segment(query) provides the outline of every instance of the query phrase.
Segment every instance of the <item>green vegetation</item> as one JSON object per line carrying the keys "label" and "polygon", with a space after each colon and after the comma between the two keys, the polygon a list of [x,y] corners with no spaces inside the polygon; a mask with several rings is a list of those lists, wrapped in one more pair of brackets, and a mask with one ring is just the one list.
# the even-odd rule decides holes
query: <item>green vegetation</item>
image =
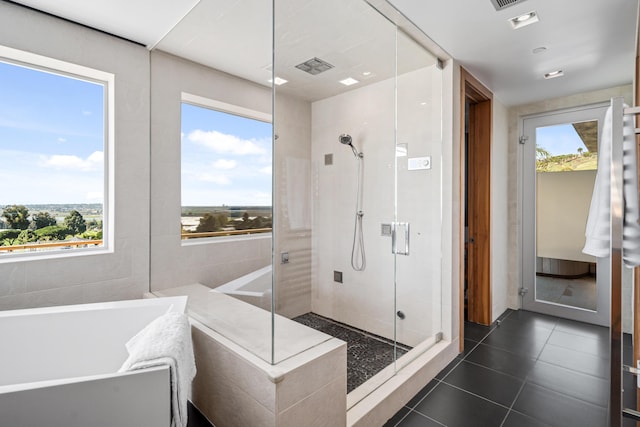
{"label": "green vegetation", "polygon": [[192,218],[191,224],[197,219],[198,221],[197,225],[187,225],[182,224],[182,233],[196,232],[194,233],[239,230],[247,230],[272,227],[272,210],[270,206],[224,206],[186,206],[182,207],[182,218]]}
{"label": "green vegetation", "polygon": [[3,216],[10,229],[14,229],[23,230],[28,228],[30,222],[28,218],[28,210],[25,206],[21,205],[11,205],[4,208],[2,216]]}
{"label": "green vegetation", "polygon": [[581,150],[576,154],[563,154],[565,155],[552,156],[542,148],[537,148],[536,153],[536,172],[556,172],[569,171],[592,170],[597,170],[597,153],[585,152]]}
{"label": "green vegetation", "polygon": [[222,229],[227,226],[228,219],[227,215],[223,214],[219,214],[215,215],[211,213],[206,213],[199,219],[199,224],[194,232],[211,232],[218,231]]}
{"label": "green vegetation", "polygon": [[[2,208],[2,221],[0,221],[0,228],[9,228],[0,231],[0,246],[13,246],[31,243],[63,241],[73,238],[88,240],[102,240],[102,205],[7,205]],[[40,210],[33,214],[29,214],[29,208],[40,208],[44,206],[50,207],[50,211]],[[81,211],[91,216],[90,220],[86,221]],[[60,222],[58,218],[61,213],[65,214]]]}

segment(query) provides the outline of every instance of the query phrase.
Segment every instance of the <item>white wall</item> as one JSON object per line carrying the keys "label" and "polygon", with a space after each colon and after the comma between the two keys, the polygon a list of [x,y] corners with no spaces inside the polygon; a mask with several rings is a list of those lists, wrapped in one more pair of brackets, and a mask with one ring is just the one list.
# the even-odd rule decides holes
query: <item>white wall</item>
{"label": "white wall", "polygon": [[596,175],[596,169],[576,171],[562,172],[537,172],[536,177],[536,257],[596,263],[596,258],[582,252],[585,242],[585,231]]}
{"label": "white wall", "polygon": [[180,217],[181,213],[181,147],[180,143],[181,127],[181,94],[184,92],[269,114],[271,114],[271,90],[267,88],[155,50],[151,55],[151,141],[151,289],[157,290],[197,283],[214,287],[267,265],[271,262],[271,235],[210,239],[195,239],[185,244],[181,239]]}
{"label": "white wall", "polygon": [[[441,126],[441,102],[442,78],[440,70],[431,67],[401,76],[398,82],[398,142],[408,144],[409,157],[432,156],[431,170],[407,171],[407,157],[398,158],[398,221],[411,223],[411,256],[394,258],[391,252],[391,237],[381,235],[381,224],[394,222],[395,188],[395,165],[394,80],[388,80],[316,102],[312,106],[312,161],[314,173],[313,250],[314,256],[312,308],[314,312],[392,339],[395,311],[402,310],[407,318],[398,321],[398,341],[414,345],[441,329],[442,235],[442,175]],[[354,271],[350,266],[354,224],[358,163],[349,148],[338,143],[338,136],[343,133],[350,134],[356,147],[365,154],[360,166],[364,167],[363,230],[367,263],[365,271]],[[333,282],[333,270],[343,272],[343,284]],[[394,269],[397,269],[397,305],[394,309]],[[324,154],[333,154],[333,165],[324,165]],[[431,101],[426,105],[419,104],[426,100]]]}
{"label": "white wall", "polygon": [[0,44],[14,48],[115,74],[115,204],[115,240],[113,253],[23,261],[0,262],[0,309],[7,309],[136,298],[148,290],[149,280],[149,85],[149,58],[147,50],[140,46],[55,18],[4,2],[0,2]]}

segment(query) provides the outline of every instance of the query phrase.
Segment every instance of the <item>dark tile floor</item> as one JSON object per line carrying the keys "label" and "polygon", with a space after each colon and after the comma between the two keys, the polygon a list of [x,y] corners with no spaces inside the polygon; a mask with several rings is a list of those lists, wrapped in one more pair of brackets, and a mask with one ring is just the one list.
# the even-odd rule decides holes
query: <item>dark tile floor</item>
{"label": "dark tile floor", "polygon": [[204,415],[190,402],[188,402],[188,420],[187,427],[214,427]]}
{"label": "dark tile floor", "polygon": [[[606,427],[608,391],[608,329],[520,310],[507,312],[500,318],[500,326],[494,325],[487,327],[470,323],[465,323],[465,350],[386,423],[384,427],[428,427],[432,426],[465,427]],[[623,379],[625,407],[635,407],[635,395],[628,391],[635,391],[634,377],[626,373]],[[213,427],[194,406],[189,405],[189,427]],[[631,358],[631,340],[626,335],[624,345],[625,359]],[[625,420],[624,427],[636,427],[632,421]]]}
{"label": "dark tile floor", "polygon": [[394,346],[392,341],[357,329],[313,313],[308,313],[297,317],[293,320],[347,342],[347,392],[350,392],[365,382],[394,361],[394,350],[399,358],[412,348],[401,344]]}
{"label": "dark tile floor", "polygon": [[[537,427],[546,426],[569,427],[602,427],[607,425],[609,331],[605,328],[520,310],[506,312],[497,324],[487,327],[470,323],[465,324],[465,350],[396,414],[384,426],[415,427],[419,426],[476,427]],[[634,381],[625,377],[625,382]],[[635,398],[626,394],[624,398]]]}

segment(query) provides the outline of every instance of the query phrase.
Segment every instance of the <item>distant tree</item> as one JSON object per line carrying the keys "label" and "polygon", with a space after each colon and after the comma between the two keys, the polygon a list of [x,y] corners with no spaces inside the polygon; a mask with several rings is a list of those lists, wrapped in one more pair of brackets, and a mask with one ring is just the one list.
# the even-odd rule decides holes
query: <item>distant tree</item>
{"label": "distant tree", "polygon": [[93,230],[88,230],[81,234],[80,237],[84,239],[93,240],[102,240],[103,236],[103,234],[102,230],[98,229],[91,229]]}
{"label": "distant tree", "polygon": [[55,226],[57,223],[56,218],[52,216],[49,212],[39,212],[32,216],[32,223],[35,229],[41,229],[50,226]]}
{"label": "distant tree", "polygon": [[101,230],[102,227],[101,222],[94,218],[86,222],[87,227],[87,230]]}
{"label": "distant tree", "polygon": [[6,222],[11,229],[15,229],[24,230],[28,228],[30,222],[28,218],[29,215],[28,210],[24,205],[9,205],[11,206],[6,206],[3,210],[2,216],[4,217]]}
{"label": "distant tree", "polygon": [[16,239],[15,238],[14,244],[24,244],[37,241],[38,237],[34,231],[29,229],[25,229],[20,232],[20,233]]}
{"label": "distant tree", "polygon": [[272,222],[271,218],[267,218],[260,216],[251,219],[247,218],[249,217],[243,218],[243,221],[236,221],[234,224],[236,230],[243,230],[263,228],[268,228],[272,227]]}
{"label": "distant tree", "polygon": [[546,160],[550,158],[551,157],[551,153],[549,151],[542,147],[538,146],[536,146],[536,159],[539,160]]}
{"label": "distant tree", "polygon": [[87,227],[84,219],[80,213],[76,210],[72,210],[69,215],[65,217],[64,222],[64,226],[73,234],[79,234],[85,232]]}
{"label": "distant tree", "polygon": [[53,225],[34,230],[36,235],[40,241],[53,241],[64,240],[68,234],[72,234],[69,229],[63,226]]}
{"label": "distant tree", "polygon": [[228,224],[228,218],[226,214],[217,214],[216,217],[217,223],[219,228],[223,228],[227,226]]}
{"label": "distant tree", "polygon": [[579,156],[582,156],[583,151],[584,151],[582,147],[580,147],[577,149]]}
{"label": "distant tree", "polygon": [[0,233],[0,246],[11,246],[16,238],[18,237],[21,232],[21,230],[9,229],[10,230],[5,230],[1,232]]}
{"label": "distant tree", "polygon": [[210,232],[219,231],[218,222],[213,214],[209,213],[205,213],[203,217],[200,217],[199,224],[196,228],[195,232]]}

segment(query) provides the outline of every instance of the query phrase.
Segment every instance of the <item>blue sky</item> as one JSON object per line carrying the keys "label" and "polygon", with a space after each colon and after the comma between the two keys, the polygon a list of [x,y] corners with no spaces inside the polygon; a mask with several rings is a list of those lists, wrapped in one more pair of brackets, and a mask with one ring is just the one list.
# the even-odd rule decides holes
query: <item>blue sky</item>
{"label": "blue sky", "polygon": [[102,85],[0,62],[0,157],[2,164],[0,168],[0,180],[3,184],[0,194],[0,204],[75,203],[99,203],[103,201],[104,111]]}
{"label": "blue sky", "polygon": [[[71,203],[103,203],[104,133],[104,87],[99,84],[26,68],[0,61],[0,180],[3,184],[0,194],[0,205],[17,204]],[[182,205],[271,205],[272,124],[189,105],[183,103],[181,144],[182,156]]]}
{"label": "blue sky", "polygon": [[267,123],[205,108],[182,103],[182,133],[181,138],[182,172],[182,206],[201,205],[208,206],[237,205],[271,206],[272,142],[272,125]]}
{"label": "blue sky", "polygon": [[552,156],[564,154],[578,154],[578,148],[582,148],[586,152],[586,147],[572,125],[573,124],[563,124],[552,126],[536,128],[536,145],[545,149],[550,152]]}

